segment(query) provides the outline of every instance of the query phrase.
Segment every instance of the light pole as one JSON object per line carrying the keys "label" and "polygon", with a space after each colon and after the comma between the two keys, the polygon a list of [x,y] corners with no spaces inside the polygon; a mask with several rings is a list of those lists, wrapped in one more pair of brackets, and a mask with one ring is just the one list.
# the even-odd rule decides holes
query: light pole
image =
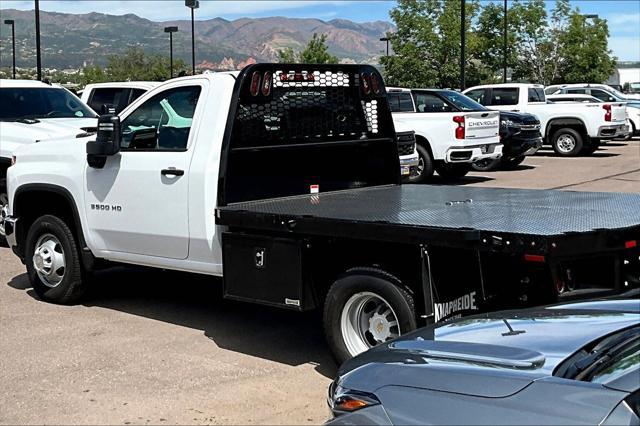
{"label": "light pole", "polygon": [[185,5],[191,9],[191,21],[192,43],[192,75],[195,75],[195,24],[194,13],[195,9],[199,8],[199,0],[185,0]]}
{"label": "light pole", "polygon": [[466,0],[461,0],[461,45],[460,68],[460,91],[464,90],[466,85],[465,66],[466,33]]}
{"label": "light pole", "polygon": [[508,58],[507,47],[508,17],[508,9],[507,0],[504,0],[504,17],[503,40],[503,83],[507,83],[507,64]]}
{"label": "light pole", "polygon": [[165,27],[164,30],[165,33],[169,33],[170,37],[170,78],[173,78],[174,74],[173,75],[174,70],[173,63],[173,33],[178,32],[178,27],[176,26],[173,26],[169,27]]}
{"label": "light pole", "polygon": [[35,0],[35,20],[36,42],[36,49],[37,71],[37,80],[40,81],[42,80],[42,74],[41,51],[40,28],[40,19],[39,0]]}
{"label": "light pole", "polygon": [[389,54],[389,46],[390,38],[388,37],[384,37],[380,38],[380,41],[385,42],[386,42],[386,55],[388,58]]}
{"label": "light pole", "polygon": [[12,29],[12,47],[13,67],[13,79],[16,79],[16,57],[15,36],[15,21],[13,20],[7,19],[3,22],[8,25],[11,25]]}

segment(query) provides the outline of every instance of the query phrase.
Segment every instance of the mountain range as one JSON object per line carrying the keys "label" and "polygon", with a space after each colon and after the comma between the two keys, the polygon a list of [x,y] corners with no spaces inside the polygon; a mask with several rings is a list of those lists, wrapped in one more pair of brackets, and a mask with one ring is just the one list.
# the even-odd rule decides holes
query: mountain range
{"label": "mountain range", "polygon": [[[278,17],[262,18],[243,18],[231,21],[220,18],[196,21],[196,60],[200,68],[221,69],[234,69],[248,62],[277,60],[279,50],[290,47],[297,51],[302,49],[314,33],[326,34],[330,53],[338,57],[345,62],[377,62],[385,47],[378,39],[394,29],[391,23],[382,21],[359,23],[343,19],[326,20]],[[43,67],[60,69],[75,68],[93,64],[106,65],[108,56],[121,53],[131,46],[141,47],[148,53],[169,54],[169,36],[162,30],[167,26],[177,26],[179,31],[174,37],[174,56],[191,63],[191,22],[187,20],[156,22],[133,15],[111,15],[98,13],[76,14],[40,12]],[[33,11],[22,11],[11,9],[0,10],[0,20],[15,19],[16,25],[17,67],[35,67],[35,27]],[[2,25],[0,31],[0,66],[9,66],[11,60],[10,29],[9,25]]]}

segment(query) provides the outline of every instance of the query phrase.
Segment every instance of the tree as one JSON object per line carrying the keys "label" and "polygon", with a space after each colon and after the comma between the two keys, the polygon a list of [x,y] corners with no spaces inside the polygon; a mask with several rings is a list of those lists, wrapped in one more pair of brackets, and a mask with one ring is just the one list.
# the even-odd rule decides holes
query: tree
{"label": "tree", "polygon": [[[502,82],[504,57],[504,10],[502,4],[492,3],[487,3],[482,9],[480,13],[476,24],[473,30],[475,34],[474,40],[475,44],[472,48],[479,63],[478,68],[479,78],[483,84]],[[507,67],[512,68],[517,61],[517,52],[515,48],[517,34],[516,30],[518,18],[513,11],[509,11],[507,22]]]}
{"label": "tree", "polygon": [[611,55],[612,52],[608,49],[608,40],[609,32],[607,22],[596,17],[591,24],[587,24],[587,19],[576,10],[571,14],[566,32],[562,34],[560,42],[562,46],[562,55],[563,59],[559,74],[562,83],[579,83],[584,82],[603,83],[614,73],[616,65],[616,58]]}
{"label": "tree", "polygon": [[325,34],[319,36],[315,32],[304,49],[298,54],[290,47],[283,49],[278,52],[279,60],[278,58],[279,63],[294,63],[317,64],[334,64],[339,62],[338,57],[328,54],[328,46],[326,42],[327,38]]}
{"label": "tree", "polygon": [[527,3],[514,2],[511,9],[516,28],[515,47],[517,51],[517,59],[514,65],[513,75],[514,79],[522,79],[532,82],[548,85],[557,81],[559,77],[559,71],[562,64],[562,56],[561,37],[567,27],[570,10],[569,0],[557,0],[549,20],[547,13],[544,0],[533,0]]}
{"label": "tree", "polygon": [[297,58],[294,50],[290,47],[283,49],[278,52],[279,60],[278,58],[279,63],[297,63]]}
{"label": "tree", "polygon": [[[460,78],[459,61],[461,51],[460,40],[461,25],[460,21],[461,9],[459,0],[399,0],[397,6],[389,12],[398,30],[390,39],[395,54],[381,59],[389,84],[413,87],[458,87]],[[479,9],[479,1],[471,0],[466,2],[466,23],[468,44],[466,69],[470,83],[477,81],[478,69],[473,50],[475,36],[469,29]]]}
{"label": "tree", "polygon": [[[89,83],[109,81],[130,81],[134,80],[147,81],[163,81],[170,78],[170,58],[160,55],[148,55],[140,48],[129,48],[125,54],[109,56],[107,66],[104,70],[97,66],[84,67],[83,71],[85,84]],[[182,72],[188,72],[188,68],[182,59],[178,59],[174,61],[174,75],[178,75]]]}
{"label": "tree", "polygon": [[334,64],[339,62],[338,57],[328,54],[328,45],[326,44],[327,36],[323,34],[319,36],[314,32],[312,39],[310,39],[306,47],[299,54],[300,63],[313,64]]}

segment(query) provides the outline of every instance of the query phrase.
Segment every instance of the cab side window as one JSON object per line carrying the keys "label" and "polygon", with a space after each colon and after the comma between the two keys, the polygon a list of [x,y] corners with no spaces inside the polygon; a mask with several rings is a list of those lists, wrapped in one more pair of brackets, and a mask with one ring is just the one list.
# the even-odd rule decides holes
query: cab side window
{"label": "cab side window", "polygon": [[388,93],[388,99],[391,111],[394,112],[414,112],[412,99],[409,93],[404,92],[402,93]]}
{"label": "cab side window", "polygon": [[596,89],[591,89],[591,96],[595,97],[605,102],[614,102],[615,98],[605,91]]}
{"label": "cab side window", "polygon": [[158,94],[145,102],[128,116],[122,123],[123,134],[121,148],[126,151],[182,151],[186,150],[192,123],[201,90],[201,86],[189,86],[170,89]]}
{"label": "cab side window", "polygon": [[419,112],[432,112],[430,113],[439,112],[451,112],[451,107],[443,100],[437,96],[433,94],[429,93],[418,93],[415,95],[416,107]]}
{"label": "cab side window", "polygon": [[466,96],[479,103],[486,106],[486,102],[485,89],[474,89],[476,90],[472,90],[465,94]]}
{"label": "cab side window", "polygon": [[491,101],[491,105],[518,105],[519,89],[517,88],[494,88],[492,91]]}
{"label": "cab side window", "polygon": [[103,105],[108,104],[113,105],[116,109],[116,113],[120,112],[126,107],[129,94],[129,89],[115,88],[98,88],[94,90],[88,103],[91,108],[98,113],[106,113],[103,110]]}

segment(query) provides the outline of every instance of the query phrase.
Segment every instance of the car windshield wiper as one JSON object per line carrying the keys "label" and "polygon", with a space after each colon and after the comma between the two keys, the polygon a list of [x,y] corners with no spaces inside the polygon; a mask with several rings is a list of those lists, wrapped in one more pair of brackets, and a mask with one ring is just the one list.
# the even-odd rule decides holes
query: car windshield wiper
{"label": "car windshield wiper", "polygon": [[635,327],[631,329],[606,338],[599,343],[586,355],[576,361],[568,367],[562,377],[579,380],[583,380],[600,367],[604,363],[626,348],[629,343],[640,338],[640,328]]}

